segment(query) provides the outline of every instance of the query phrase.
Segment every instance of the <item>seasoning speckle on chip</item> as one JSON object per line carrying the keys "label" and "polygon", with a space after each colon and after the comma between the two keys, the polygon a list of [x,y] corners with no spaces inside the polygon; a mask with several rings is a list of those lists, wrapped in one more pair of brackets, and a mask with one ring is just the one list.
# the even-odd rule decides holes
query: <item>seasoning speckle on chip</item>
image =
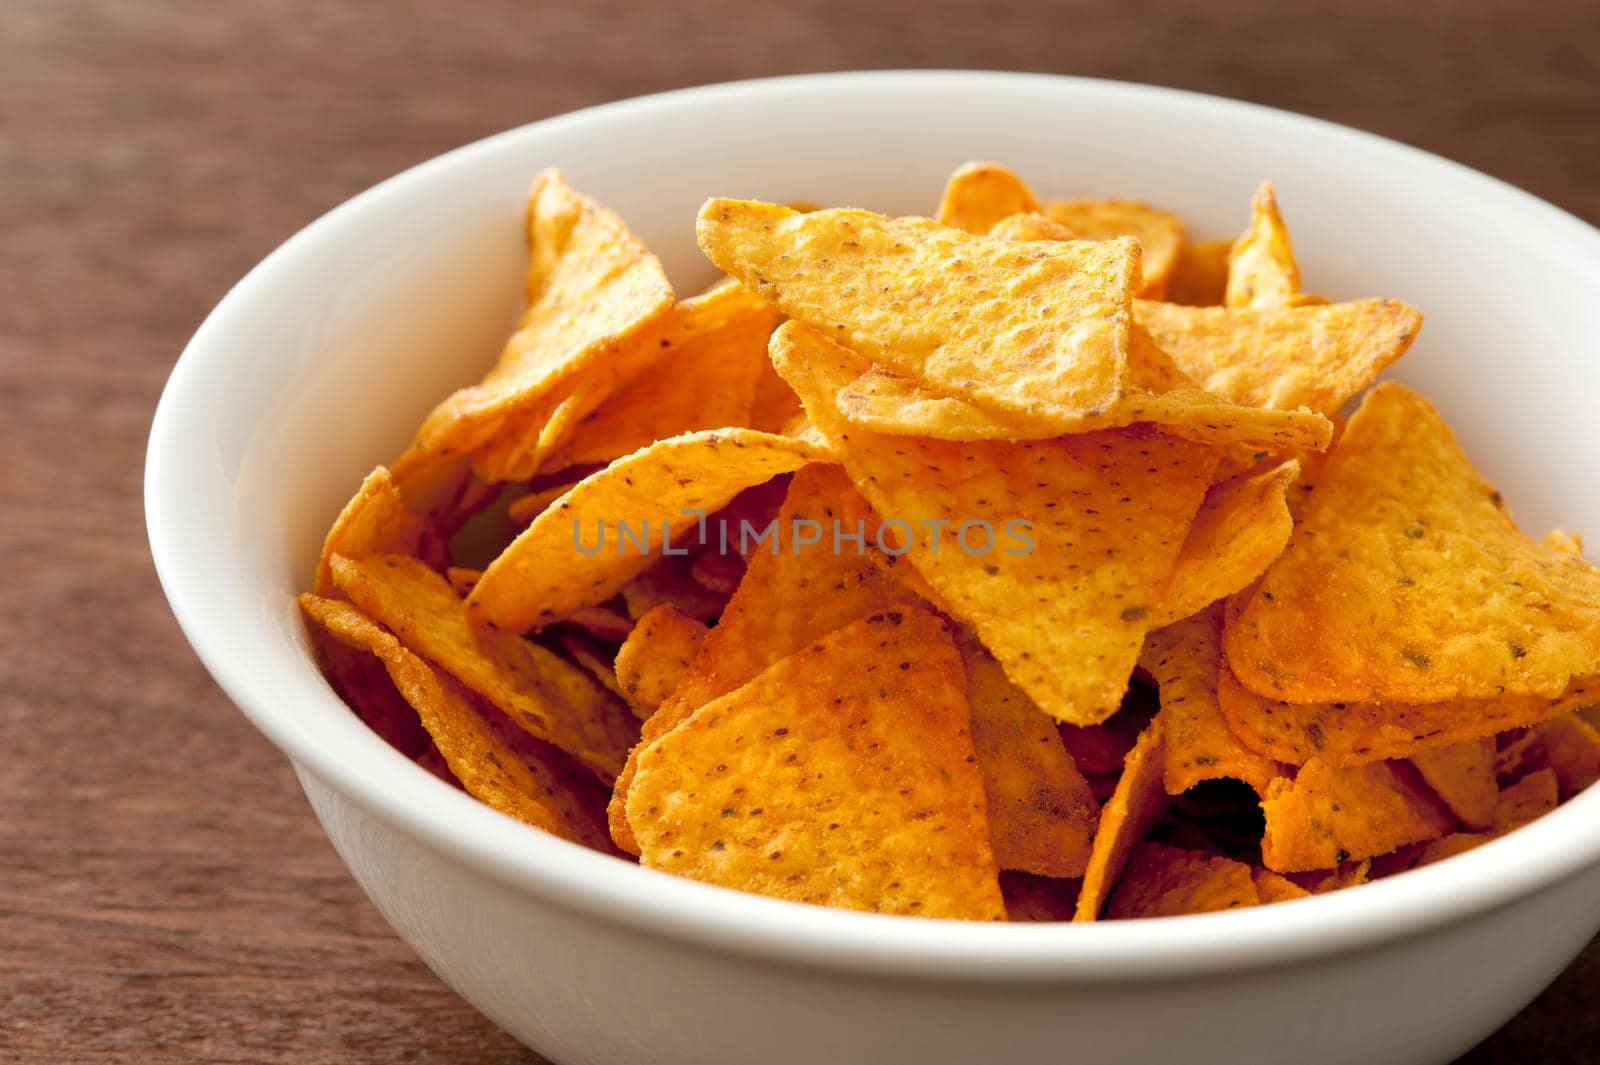
{"label": "seasoning speckle on chip", "polygon": [[1600,780],[1600,577],[1574,532],[1527,537],[1426,400],[1397,383],[1370,384],[1416,340],[1422,314],[1393,297],[1332,303],[1304,291],[1294,240],[1269,182],[1257,188],[1244,233],[1193,239],[1178,214],[1130,198],[1042,198],[1000,163],[970,162],[948,177],[934,220],[845,208],[713,198],[684,226],[723,275],[699,295],[677,299],[658,260],[615,213],[544,170],[527,201],[527,309],[489,374],[440,402],[396,461],[369,474],[329,529],[301,607],[320,667],[357,716],[418,767],[417,788],[445,783],[538,830],[679,876],[783,899],[896,916],[1019,922],[1152,919],[1298,901],[1444,861],[1514,831]]}

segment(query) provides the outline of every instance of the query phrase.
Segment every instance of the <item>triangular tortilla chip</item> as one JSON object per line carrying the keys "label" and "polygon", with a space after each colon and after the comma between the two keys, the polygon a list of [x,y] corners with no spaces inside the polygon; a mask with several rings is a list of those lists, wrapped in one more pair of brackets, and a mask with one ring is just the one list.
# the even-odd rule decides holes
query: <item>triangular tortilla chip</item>
{"label": "triangular tortilla chip", "polygon": [[1293,900],[1310,896],[1311,892],[1283,876],[1263,868],[1256,868],[1251,871],[1254,882],[1261,903],[1266,904]]}
{"label": "triangular tortilla chip", "polygon": [[903,607],[862,618],[788,656],[741,687],[707,704],[641,752],[626,811],[646,865],[710,883],[805,902],[881,913],[1001,921],[1005,912],[985,814],[984,792],[969,732],[960,658],[936,615]]}
{"label": "triangular tortilla chip", "polygon": [[1422,782],[1412,767],[1401,762],[1379,762],[1339,769],[1315,759],[1300,768],[1293,780],[1284,777],[1271,782],[1261,803],[1267,827],[1261,844],[1264,866],[1279,873],[1331,869],[1343,863],[1388,853],[1404,845],[1440,836],[1458,827],[1455,817]]}
{"label": "triangular tortilla chip", "polygon": [[1140,664],[1154,677],[1160,689],[1160,713],[1165,741],[1165,787],[1168,794],[1177,795],[1205,780],[1229,778],[1243,781],[1263,795],[1270,782],[1284,775],[1284,766],[1249,749],[1230,731],[1217,700],[1222,622],[1220,605],[1149,634]]}
{"label": "triangular tortilla chip", "polygon": [[729,279],[704,294],[678,304],[672,313],[683,321],[681,336],[668,336],[666,350],[652,365],[609,397],[579,423],[559,452],[539,464],[541,470],[550,471],[583,464],[608,462],[659,440],[698,430],[745,425],[751,413],[758,377],[768,367],[767,340],[780,319],[777,312],[736,282]]}
{"label": "triangular tortilla chip", "polygon": [[1030,213],[1039,210],[1038,201],[1024,182],[1014,173],[1000,164],[987,162],[969,162],[952,173],[946,184],[936,214],[939,223],[977,234],[986,234],[998,222],[1013,215]]}
{"label": "triangular tortilla chip", "polygon": [[1290,305],[1300,290],[1300,276],[1288,230],[1279,211],[1272,183],[1263,181],[1253,198],[1251,224],[1233,246],[1229,256],[1228,276],[1224,302],[1228,308],[1270,308]]}
{"label": "triangular tortilla chip", "polygon": [[1558,779],[1555,770],[1546,768],[1532,772],[1502,789],[1497,802],[1494,828],[1502,830],[1520,826],[1556,808],[1560,797]]}
{"label": "triangular tortilla chip", "polygon": [[580,671],[545,648],[511,635],[483,631],[468,625],[462,602],[444,579],[416,560],[395,556],[378,556],[357,560],[335,555],[332,569],[337,586],[367,614],[393,632],[407,648],[435,663],[497,707],[531,735],[565,750],[609,783],[620,770],[636,734],[636,724],[629,710]]}
{"label": "triangular tortilla chip", "polygon": [[1000,219],[989,228],[988,235],[997,239],[1030,241],[1043,240],[1066,241],[1078,239],[1077,234],[1068,227],[1041,213],[1016,213]]}
{"label": "triangular tortilla chip", "polygon": [[332,579],[331,562],[336,554],[355,556],[374,554],[435,555],[434,532],[429,522],[407,506],[388,469],[379,465],[366,477],[356,494],[341,511],[325,538],[313,584],[314,595],[335,598],[338,594]]}
{"label": "triangular tortilla chip", "polygon": [[611,358],[672,305],[673,293],[659,262],[611,211],[572,190],[558,170],[543,170],[536,178],[529,198],[527,220],[531,256],[526,282],[528,306],[498,361],[481,383],[459,390],[429,414],[407,452],[393,466],[403,490],[413,480],[427,480],[430,469],[480,448],[508,419],[550,409],[578,377]]}
{"label": "triangular tortilla chip", "polygon": [[310,618],[344,644],[375,654],[386,666],[397,688],[416,711],[451,773],[470,794],[501,812],[558,836],[607,853],[614,853],[606,834],[604,818],[605,788],[558,749],[523,735],[509,725],[496,726],[494,711],[481,705],[468,689],[406,648],[395,638],[351,604],[302,594],[299,605]]}
{"label": "triangular tortilla chip", "polygon": [[1137,201],[1110,199],[1085,199],[1047,203],[1043,210],[1049,217],[1069,228],[1083,240],[1100,241],[1123,237],[1136,237],[1142,248],[1142,281],[1138,294],[1145,298],[1162,299],[1186,238],[1186,228],[1181,219],[1170,213]]}
{"label": "triangular tortilla chip", "polygon": [[1210,604],[1246,588],[1281,554],[1294,526],[1286,497],[1299,472],[1299,463],[1292,460],[1264,470],[1242,474],[1210,486],[1187,535],[1157,613],[1158,625],[1190,616]]}
{"label": "triangular tortilla chip", "polygon": [[1072,919],[1081,880],[1076,879],[1058,879],[1011,871],[1001,871],[1000,883],[1009,922],[1064,922]]}
{"label": "triangular tortilla chip", "polygon": [[[645,723],[642,739],[617,782],[609,813],[613,838],[622,849],[637,854],[637,846],[626,819],[626,801],[638,755],[645,745],[675,728],[699,707],[741,685],[772,664],[857,617],[896,605],[914,605],[919,599],[870,560],[870,542],[843,539],[836,545],[829,534],[816,542],[776,552],[758,551],[751,554],[745,575],[715,627],[709,631],[690,670],[676,690]],[[830,531],[856,492],[841,468],[816,463],[795,473],[776,519],[778,529],[789,530],[808,520]],[[854,522],[848,522],[841,536],[852,533]]]}
{"label": "triangular tortilla chip", "polygon": [[1054,722],[1008,679],[999,664],[969,632],[957,638],[966,672],[972,735],[984,781],[993,847],[1000,868],[1064,878],[1081,876],[1085,868],[1099,810],[1087,784],[1064,747]]}
{"label": "triangular tortilla chip", "polygon": [[615,674],[628,702],[651,713],[678,687],[693,662],[708,631],[706,625],[669,604],[662,604],[645,613],[619,649],[615,661]]}
{"label": "triangular tortilla chip", "polygon": [[1167,809],[1167,797],[1163,784],[1165,757],[1162,727],[1158,716],[1145,730],[1127,756],[1124,770],[1111,797],[1102,810],[1073,920],[1081,922],[1095,921],[1135,847]]}
{"label": "triangular tortilla chip", "polygon": [[1164,298],[1171,303],[1195,306],[1219,306],[1223,304],[1229,273],[1229,263],[1232,241],[1224,239],[1185,244],[1179,254]]}
{"label": "triangular tortilla chip", "polygon": [[[800,323],[788,322],[774,334],[772,360],[803,399],[812,420],[836,447],[848,473],[885,522],[900,521],[914,540],[906,554],[943,606],[968,623],[1020,687],[1051,717],[1076,724],[1096,724],[1117,710],[1157,601],[1216,461],[1217,452],[1153,432],[1125,429],[1022,444],[990,442],[963,445],[913,438],[879,436],[853,427],[841,417],[833,399],[841,385],[859,375],[859,358]],[[986,523],[993,536],[987,552],[977,537],[963,549],[958,532],[970,523]],[[941,521],[949,543],[935,550],[930,532]],[[1005,538],[1023,529],[1033,546]]]}
{"label": "triangular tortilla chip", "polygon": [[1127,360],[1130,288],[1138,268],[1138,247],[1133,241],[1014,242],[973,235],[923,219],[893,219],[859,210],[839,209],[800,214],[774,204],[714,199],[702,207],[697,231],[701,247],[712,261],[792,317],[808,323],[869,358],[943,394],[958,396],[994,413],[1053,420],[1063,432],[1114,404],[1120,397]]}
{"label": "triangular tortilla chip", "polygon": [[[565,618],[581,607],[601,603],[619,591],[663,550],[662,531],[669,522],[680,535],[697,524],[689,510],[716,511],[742,490],[829,456],[823,448],[789,437],[736,429],[702,431],[660,441],[617,461],[583,481],[534,520],[488,568],[467,603],[473,621],[509,632],[521,632]],[[649,529],[649,554],[638,549],[644,538],[623,540],[623,523],[636,534]]]}
{"label": "triangular tortilla chip", "polygon": [[1600,779],[1600,732],[1576,713],[1554,718],[1531,728],[1508,744],[1495,760],[1495,770],[1500,776],[1513,778],[1547,768],[1553,771],[1560,786],[1561,797],[1567,800]]}
{"label": "triangular tortilla chip", "polygon": [[1303,408],[1330,416],[1407,350],[1421,327],[1422,317],[1414,308],[1395,300],[1371,299],[1330,305],[1241,310],[1135,301],[1135,318],[1174,361],[1207,392],[1243,406],[1288,410]]}
{"label": "triangular tortilla chip", "polygon": [[1221,911],[1260,904],[1261,900],[1249,865],[1223,857],[1143,841],[1134,850],[1106,906],[1104,916],[1107,920],[1172,916]]}
{"label": "triangular tortilla chip", "polygon": [[1495,744],[1492,738],[1483,738],[1443,747],[1436,747],[1416,752],[1409,760],[1425,782],[1467,828],[1481,830],[1491,827],[1494,821],[1499,795],[1495,772]]}
{"label": "triangular tortilla chip", "polygon": [[1291,703],[1266,698],[1244,688],[1229,670],[1224,670],[1219,682],[1219,702],[1233,732],[1251,749],[1281,761],[1298,765],[1317,757],[1333,765],[1350,765],[1382,759],[1408,758],[1420,750],[1461,742],[1546,720],[1577,709],[1600,703],[1600,675],[1575,679],[1564,694],[1555,700],[1537,696],[1515,696],[1430,703]]}
{"label": "triangular tortilla chip", "polygon": [[1600,570],[1575,556],[1548,548],[1518,531],[1498,493],[1476,473],[1435,408],[1402,385],[1387,382],[1370,392],[1321,468],[1288,546],[1224,635],[1227,657],[1238,680],[1255,692],[1299,702],[1357,700],[1430,702],[1509,695],[1559,696],[1572,678],[1600,674]]}

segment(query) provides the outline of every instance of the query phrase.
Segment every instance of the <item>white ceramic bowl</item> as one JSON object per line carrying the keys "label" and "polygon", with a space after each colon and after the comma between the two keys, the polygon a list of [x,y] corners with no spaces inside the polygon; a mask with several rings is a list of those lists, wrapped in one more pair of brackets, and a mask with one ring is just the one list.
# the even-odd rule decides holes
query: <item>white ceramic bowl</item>
{"label": "white ceramic bowl", "polygon": [[1033,75],[923,72],[828,75],[715,86],[614,104],[516,129],[432,160],[351,200],[288,241],[238,284],[197,332],[175,369],[153,424],[146,483],[150,543],[171,605],[202,660],[240,709],[292,759],[312,806],[363,889],[438,975],[516,1037],[560,1063],[957,1063],[1006,1061],[1312,1063],[1443,1062],[1482,1039],[1544,988],[1600,926],[1600,790],[1466,856],[1354,891],[1226,914],[1086,926],[994,926],[845,913],[734,893],[628,865],[539,833],[450,789],[388,747],[346,710],[316,672],[295,606],[324,530],[363,473],[396,454],[431,403],[490,363],[517,311],[523,252],[519,219],[531,174],[550,164],[621,213],[663,259],[682,292],[710,279],[691,234],[698,203],[716,194],[930,212],[947,171],[968,158],[1002,159],[1050,195],[1132,195],[1181,210],[1202,236],[1237,232],[1258,179],[1274,179],[1311,289],[1335,297],[1396,296],[1423,307],[1428,324],[1397,375],[1434,399],[1531,531],[1559,522],[1600,534],[1593,464],[1600,456],[1600,233],[1549,205],[1465,168],[1372,136],[1251,105],[1138,86]]}

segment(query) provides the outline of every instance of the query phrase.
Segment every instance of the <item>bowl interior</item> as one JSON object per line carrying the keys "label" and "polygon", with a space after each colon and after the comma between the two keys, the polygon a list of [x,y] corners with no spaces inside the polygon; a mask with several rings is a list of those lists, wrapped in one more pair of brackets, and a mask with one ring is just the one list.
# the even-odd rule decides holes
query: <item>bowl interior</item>
{"label": "bowl interior", "polygon": [[[1366,135],[1249,105],[1132,86],[1035,76],[929,73],[827,76],[714,87],[609,106],[515,130],[435,160],[367,192],[301,232],[244,280],[198,332],[175,373],[153,431],[146,490],[157,563],[181,623],[227,691],[292,756],[395,818],[422,817],[397,790],[424,789],[430,801],[451,802],[367,732],[333,698],[310,663],[292,597],[305,586],[324,529],[366,471],[398,453],[425,412],[452,388],[475,379],[494,357],[518,308],[523,264],[522,201],[533,172],[552,165],[619,212],[662,258],[681,293],[693,292],[714,276],[692,242],[695,209],[710,194],[848,204],[901,213],[931,213],[946,173],[968,158],[993,158],[1016,168],[1043,196],[1134,196],[1180,211],[1198,237],[1231,236],[1243,226],[1256,182],[1271,177],[1291,226],[1308,288],[1332,297],[1394,296],[1418,305],[1427,317],[1420,339],[1394,375],[1432,398],[1530,533],[1558,524],[1600,535],[1600,497],[1585,459],[1600,455],[1600,420],[1593,416],[1600,338],[1600,234],[1551,207],[1457,166]],[[550,841],[544,870],[610,878],[640,896],[645,874]],[[520,827],[460,800],[483,846],[525,837]],[[1527,876],[1553,874],[1537,832],[1527,832]],[[727,897],[690,884],[687,906]],[[1477,871],[1492,879],[1504,861],[1477,860]],[[1593,829],[1580,841],[1590,861],[1600,843]]]}

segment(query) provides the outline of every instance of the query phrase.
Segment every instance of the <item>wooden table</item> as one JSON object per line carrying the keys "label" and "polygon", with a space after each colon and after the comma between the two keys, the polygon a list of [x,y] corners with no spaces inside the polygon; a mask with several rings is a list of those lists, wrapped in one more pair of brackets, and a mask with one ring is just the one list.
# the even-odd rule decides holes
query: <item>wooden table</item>
{"label": "wooden table", "polygon": [[[0,660],[0,1060],[429,1061],[537,1061],[440,985],[385,926],[325,843],[282,758],[235,713],[189,652],[157,590],[142,531],[140,468],[150,414],[173,359],[205,312],[251,264],[313,217],[381,178],[461,142],[571,108],[659,89],[774,73],[889,66],[963,66],[1068,72],[1180,86],[1309,112],[1414,143],[1498,175],[1596,222],[1600,217],[1600,6],[1589,0],[1316,4],[1293,12],[1234,1],[1156,7],[1119,0],[1063,5],[914,0],[773,6],[745,2],[544,4],[411,2],[7,0],[0,12]],[[1587,1061],[1600,1040],[1600,945],[1522,1015],[1466,1059],[1474,1063]]]}

